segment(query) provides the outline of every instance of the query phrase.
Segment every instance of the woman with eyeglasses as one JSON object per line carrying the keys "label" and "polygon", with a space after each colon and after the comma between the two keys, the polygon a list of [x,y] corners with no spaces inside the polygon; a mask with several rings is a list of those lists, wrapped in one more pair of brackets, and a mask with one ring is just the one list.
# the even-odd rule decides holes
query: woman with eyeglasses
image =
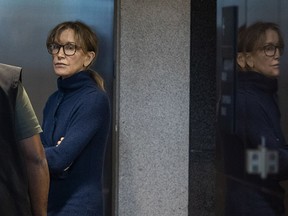
{"label": "woman with eyeglasses", "polygon": [[45,106],[43,114],[43,131],[41,138],[44,146],[49,168],[51,179],[48,204],[48,216],[66,216],[103,215],[102,180],[104,153],[110,126],[110,109],[109,100],[105,92],[103,80],[99,74],[89,69],[98,54],[98,41],[95,33],[84,23],[77,21],[75,22],[67,22],[61,23],[51,30],[46,42],[48,52],[51,54],[54,71],[58,78],[57,80],[58,90],[50,96]]}
{"label": "woman with eyeglasses", "polygon": [[283,53],[284,43],[281,33],[277,24],[268,22],[257,22],[249,26],[240,28],[238,35],[238,52],[236,61],[238,67],[235,99],[235,133],[223,135],[222,138],[224,146],[225,170],[226,184],[225,215],[230,216],[256,216],[254,215],[277,216],[284,215],[284,193],[283,188],[278,184],[282,180],[288,179],[288,150],[281,130],[280,121],[280,114],[277,102],[277,81],[280,71],[280,58]]}

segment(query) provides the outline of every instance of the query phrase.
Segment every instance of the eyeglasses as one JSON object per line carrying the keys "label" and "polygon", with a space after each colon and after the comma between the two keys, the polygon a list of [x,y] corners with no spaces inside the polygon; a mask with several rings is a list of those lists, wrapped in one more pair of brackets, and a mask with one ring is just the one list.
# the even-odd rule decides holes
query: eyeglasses
{"label": "eyeglasses", "polygon": [[47,47],[48,53],[50,53],[52,55],[58,54],[61,48],[63,47],[64,54],[67,56],[73,56],[76,52],[76,50],[81,47],[78,47],[77,45],[70,43],[69,43],[62,45],[55,43],[50,43],[52,44],[48,44]]}
{"label": "eyeglasses", "polygon": [[277,46],[270,44],[266,45],[263,48],[264,52],[267,57],[272,57],[275,55],[277,48],[279,51],[279,55],[281,56],[283,53],[283,47],[281,46]]}

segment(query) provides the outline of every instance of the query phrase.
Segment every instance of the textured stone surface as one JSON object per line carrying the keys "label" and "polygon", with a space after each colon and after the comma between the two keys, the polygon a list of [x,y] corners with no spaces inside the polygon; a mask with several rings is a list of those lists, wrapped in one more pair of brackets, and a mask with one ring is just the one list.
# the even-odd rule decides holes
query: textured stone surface
{"label": "textured stone surface", "polygon": [[119,104],[119,181],[117,190],[118,194],[118,216],[144,216],[151,215],[156,216],[171,215],[184,216],[188,215],[188,186],[189,142],[189,81],[190,51],[190,1],[170,0],[149,0],[145,1],[123,0],[121,4],[120,27],[120,45]]}

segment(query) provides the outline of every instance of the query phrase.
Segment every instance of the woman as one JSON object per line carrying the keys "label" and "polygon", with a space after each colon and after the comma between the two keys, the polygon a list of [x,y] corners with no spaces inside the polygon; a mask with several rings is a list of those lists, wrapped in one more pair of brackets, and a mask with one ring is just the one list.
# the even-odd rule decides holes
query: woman
{"label": "woman", "polygon": [[59,77],[57,81],[58,86],[58,90],[50,96],[44,108],[42,141],[44,146],[51,177],[48,205],[48,215],[66,216],[103,215],[102,183],[102,179],[104,152],[109,130],[110,116],[109,100],[104,90],[103,79],[95,72],[88,68],[96,58],[98,50],[98,43],[96,35],[93,32],[86,24],[77,21],[75,22],[66,22],[58,24],[50,33],[47,39],[46,43],[48,51],[52,56],[52,61],[55,74]]}
{"label": "woman", "polygon": [[[288,152],[280,126],[280,114],[276,99],[277,89],[277,78],[280,72],[280,57],[283,53],[284,43],[279,28],[276,24],[267,22],[257,22],[246,28],[241,28],[238,35],[238,52],[237,59],[238,67],[236,95],[236,113],[235,117],[236,127],[235,133],[230,136],[224,136],[227,191],[225,215],[242,216],[258,215],[275,216],[283,215],[284,211],[283,200],[283,191],[278,182],[288,178]],[[248,173],[246,165],[246,155],[248,150],[258,150],[264,139],[267,150],[277,152],[279,156],[279,171],[275,174],[269,173],[263,177],[257,172],[253,174]]]}

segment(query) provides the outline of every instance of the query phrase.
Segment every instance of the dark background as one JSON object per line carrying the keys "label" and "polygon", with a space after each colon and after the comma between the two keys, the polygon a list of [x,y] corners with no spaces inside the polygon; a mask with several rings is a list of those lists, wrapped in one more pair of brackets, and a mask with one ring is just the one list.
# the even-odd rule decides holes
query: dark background
{"label": "dark background", "polygon": [[[238,27],[244,24],[250,24],[258,20],[275,22],[279,24],[283,34],[287,50],[288,43],[287,38],[288,34],[288,2],[284,0],[271,1],[265,0],[191,0],[191,42],[190,93],[190,144],[189,177],[189,215],[205,216],[208,215],[217,215],[222,216],[221,211],[222,198],[219,194],[223,189],[221,186],[221,179],[216,178],[217,174],[216,165],[220,162],[217,157],[217,143],[216,103],[218,99],[219,84],[219,53],[222,16],[222,8],[228,6],[238,6]],[[284,51],[281,63],[281,75],[279,81],[279,100],[283,123],[283,129],[287,141],[288,129],[288,104],[287,100],[288,92],[288,62],[287,51]]]}

